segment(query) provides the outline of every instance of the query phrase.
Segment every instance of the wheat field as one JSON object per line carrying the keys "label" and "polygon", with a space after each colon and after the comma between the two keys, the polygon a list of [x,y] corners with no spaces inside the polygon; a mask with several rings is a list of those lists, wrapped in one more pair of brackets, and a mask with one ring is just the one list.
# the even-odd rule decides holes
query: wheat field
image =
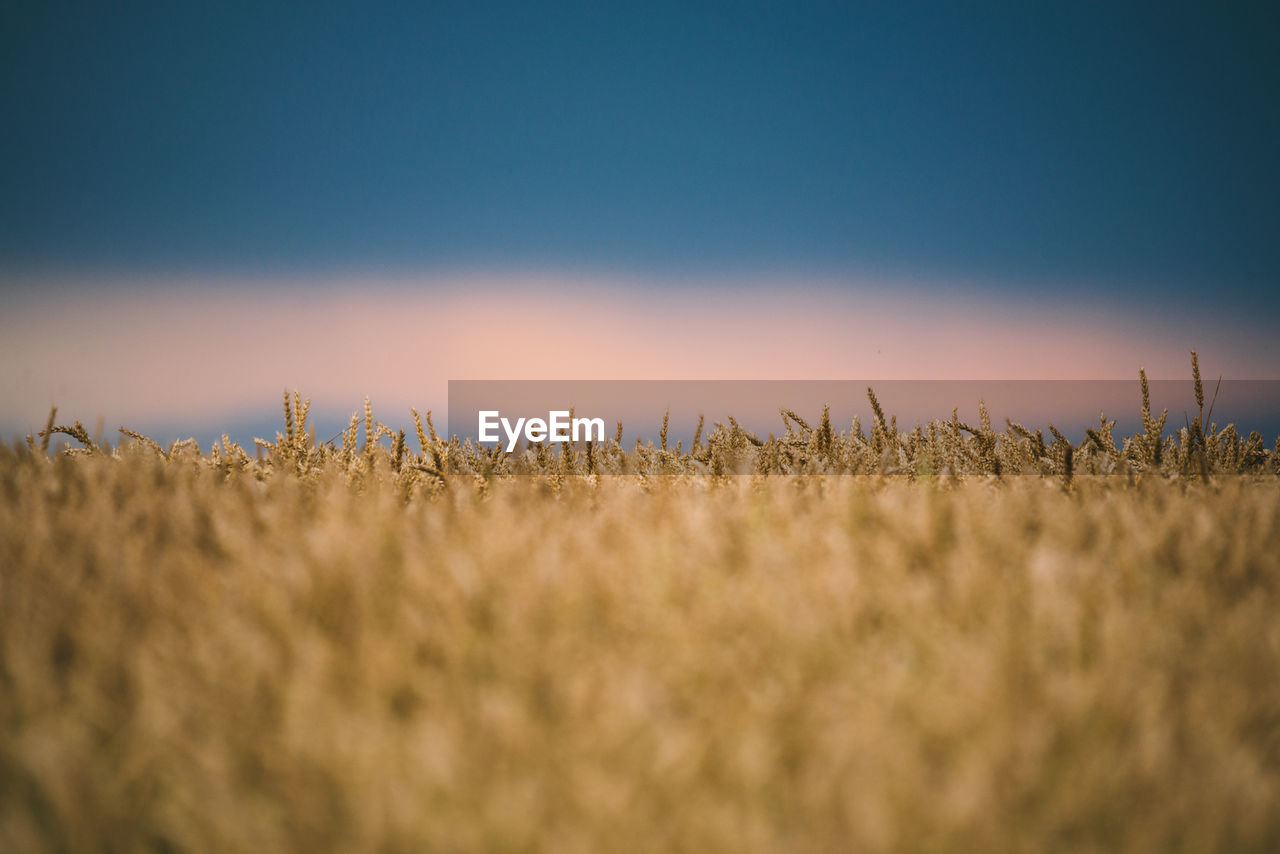
{"label": "wheat field", "polygon": [[[315,443],[304,401],[286,394],[284,430],[251,452],[227,440],[207,452],[190,441],[166,447],[126,430],[114,447],[73,423],[0,450],[0,851],[370,851],[1270,852],[1280,848],[1280,453],[1200,419],[1171,436],[1145,406],[1143,433],[1114,439],[1105,420],[1080,444],[1022,428],[938,422],[905,432],[878,410],[870,434],[786,412],[784,437],[762,441],[733,424],[716,426],[687,449],[649,443],[495,453],[437,435],[428,418],[409,440],[365,412],[338,441]],[[49,447],[63,433],[78,447]]]}

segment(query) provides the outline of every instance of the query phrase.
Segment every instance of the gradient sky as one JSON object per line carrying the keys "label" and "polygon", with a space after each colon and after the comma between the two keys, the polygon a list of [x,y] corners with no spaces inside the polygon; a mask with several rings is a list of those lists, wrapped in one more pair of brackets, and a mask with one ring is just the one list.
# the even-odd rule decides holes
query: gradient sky
{"label": "gradient sky", "polygon": [[[640,4],[423,3],[380,6],[324,4],[7,3],[0,27],[0,307],[31,337],[94,325],[85,294],[131,301],[135,342],[162,339],[172,316],[146,313],[158,295],[188,295],[193,313],[212,300],[277,296],[253,309],[289,315],[285,302],[375,290],[388,305],[481,289],[532,302],[557,296],[548,275],[601,284],[594,323],[624,327],[617,310],[638,293],[723,295],[736,279],[760,318],[778,314],[782,281],[827,293],[814,310],[833,327],[878,305],[893,323],[944,328],[960,305],[972,316],[970,352],[917,367],[933,377],[990,364],[1016,316],[1018,340],[1035,343],[1051,328],[1094,331],[1097,357],[1128,377],[1138,357],[1117,343],[1140,330],[1150,363],[1207,343],[1244,376],[1280,377],[1272,331],[1280,303],[1280,9],[1274,4]],[[8,338],[0,352],[12,366],[0,381],[10,427],[71,380]],[[1066,332],[1030,360],[1056,374],[1095,370],[1067,359]],[[255,342],[232,320],[226,340],[207,343],[206,360],[235,355]],[[797,366],[806,365],[804,320],[792,317]],[[652,319],[651,350],[672,343],[662,319]],[[479,318],[460,314],[449,321],[453,333],[479,330]],[[713,332],[732,349],[735,329],[712,318]],[[643,348],[618,372],[643,376]],[[285,369],[262,380],[278,388],[299,372]],[[873,376],[875,363],[863,361],[844,375]]]}

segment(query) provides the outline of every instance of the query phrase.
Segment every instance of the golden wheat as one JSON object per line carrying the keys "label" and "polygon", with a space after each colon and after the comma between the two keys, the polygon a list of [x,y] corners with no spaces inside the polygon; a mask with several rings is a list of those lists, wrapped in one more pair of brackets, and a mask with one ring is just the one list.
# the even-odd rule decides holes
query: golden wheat
{"label": "golden wheat", "polygon": [[[1081,446],[1008,421],[1003,432],[949,418],[901,432],[873,396],[872,435],[782,410],[784,435],[760,440],[732,419],[684,446],[614,440],[552,450],[545,442],[508,454],[437,434],[430,413],[413,413],[418,452],[364,407],[365,443],[357,446],[358,411],[339,441],[317,442],[301,395],[284,395],[284,431],[251,454],[225,436],[205,454],[190,440],[163,446],[127,429],[119,446],[50,420],[37,441],[0,446],[0,851],[984,851],[1269,852],[1280,847],[1280,507],[1279,448],[1198,419],[1171,437],[1155,432],[1142,371],[1142,432],[1119,440],[1105,416]],[[50,457],[47,442],[58,432],[82,446]]]}

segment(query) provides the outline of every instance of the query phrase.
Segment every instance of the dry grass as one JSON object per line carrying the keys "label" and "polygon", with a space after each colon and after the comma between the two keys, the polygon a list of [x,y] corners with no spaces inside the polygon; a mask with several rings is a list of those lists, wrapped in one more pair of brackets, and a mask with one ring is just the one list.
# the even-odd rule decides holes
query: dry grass
{"label": "dry grass", "polygon": [[[228,442],[209,455],[187,443],[165,448],[138,437],[112,450],[84,435],[85,452],[55,456],[0,445],[0,851],[1241,851],[1280,850],[1280,478],[1236,474],[1201,435],[1180,443],[1116,445],[1103,424],[1086,446],[1044,442],[1053,477],[996,477],[1036,448],[1036,435],[980,427],[931,438],[932,469],[883,415],[864,439],[788,415],[796,445],[756,443],[730,425],[689,451],[657,447],[522,451],[537,477],[503,478],[511,460],[444,440],[419,424],[420,454],[364,412],[365,443],[315,444],[302,401],[286,398],[286,431],[254,457]],[[907,477],[656,477],[657,473],[717,465],[743,459],[785,471],[785,454],[828,464],[861,442]],[[1108,459],[1131,477],[1082,475]],[[1275,457],[1264,448],[1252,470],[1267,472]],[[616,462],[630,477],[598,477]],[[944,476],[949,460],[974,474]]]}

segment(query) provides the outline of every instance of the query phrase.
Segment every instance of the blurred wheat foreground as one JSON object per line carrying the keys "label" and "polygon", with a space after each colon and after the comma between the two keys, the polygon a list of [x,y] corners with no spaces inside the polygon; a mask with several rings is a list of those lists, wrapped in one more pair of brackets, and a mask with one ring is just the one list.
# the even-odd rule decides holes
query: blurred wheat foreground
{"label": "blurred wheat foreground", "polygon": [[[256,457],[227,442],[213,452],[134,437],[111,449],[82,431],[77,453],[41,454],[56,424],[39,440],[0,451],[0,851],[1280,851],[1280,486],[1273,449],[1197,424],[1169,437],[1148,412],[1141,435],[1117,441],[1102,426],[1081,446],[1018,429],[933,425],[903,434],[878,417],[870,436],[789,414],[786,437],[765,441],[719,426],[690,450],[616,444],[495,455],[422,430],[417,451],[366,414],[365,433],[318,446],[307,432],[305,404],[286,399],[286,429]],[[716,476],[744,462],[759,476]]]}

